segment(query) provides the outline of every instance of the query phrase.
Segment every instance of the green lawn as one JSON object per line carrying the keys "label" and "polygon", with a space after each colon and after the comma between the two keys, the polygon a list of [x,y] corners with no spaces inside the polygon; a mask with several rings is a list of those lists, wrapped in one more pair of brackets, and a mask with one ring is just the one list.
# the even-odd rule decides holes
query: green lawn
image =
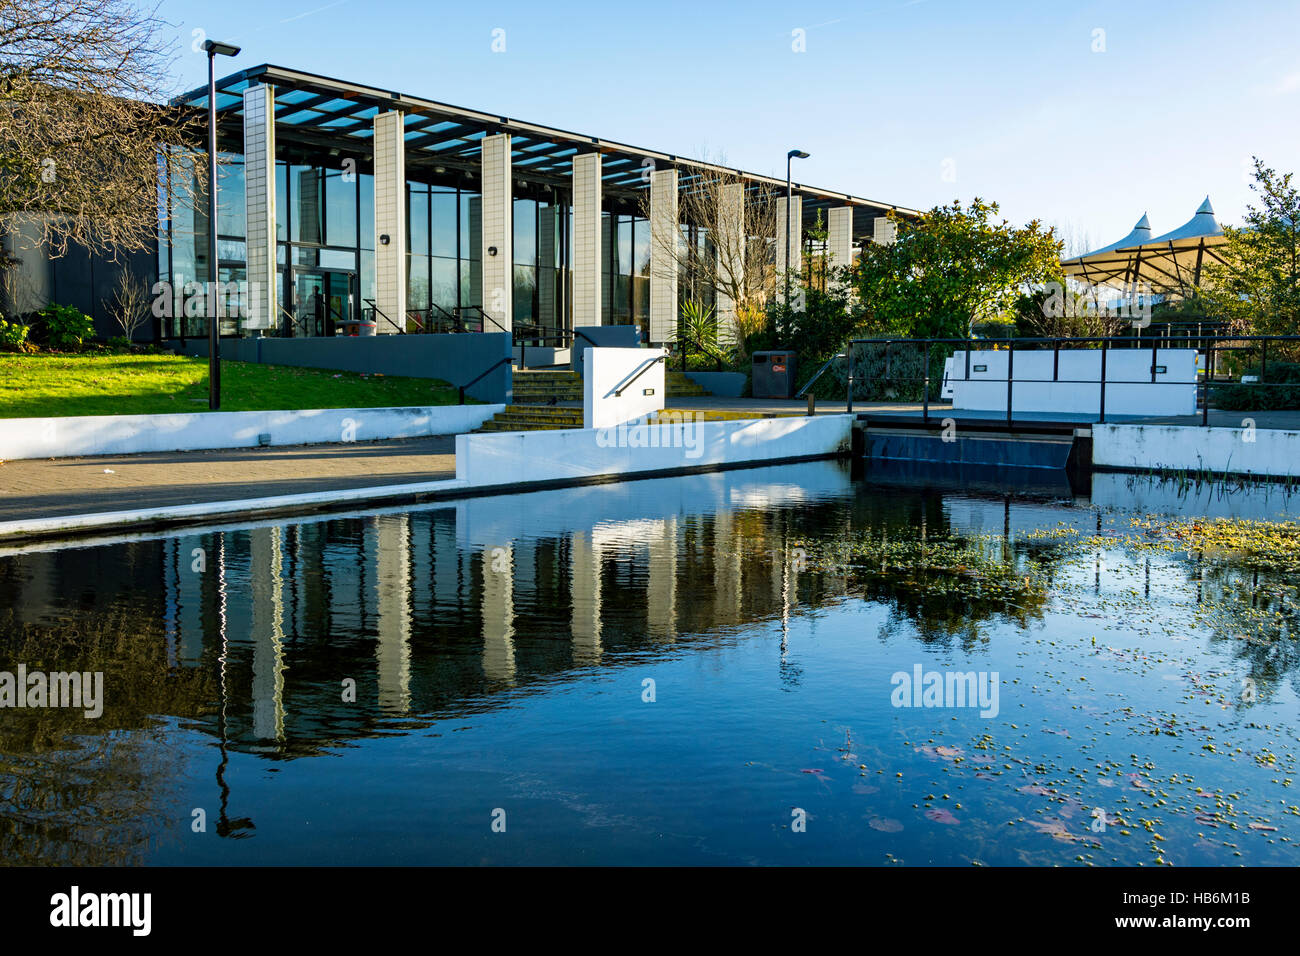
{"label": "green lawn", "polygon": [[[162,354],[17,355],[0,353],[0,418],[127,414],[188,413],[207,410],[207,359]],[[459,398],[457,390],[444,381],[222,361],[222,411],[434,405],[455,404]]]}

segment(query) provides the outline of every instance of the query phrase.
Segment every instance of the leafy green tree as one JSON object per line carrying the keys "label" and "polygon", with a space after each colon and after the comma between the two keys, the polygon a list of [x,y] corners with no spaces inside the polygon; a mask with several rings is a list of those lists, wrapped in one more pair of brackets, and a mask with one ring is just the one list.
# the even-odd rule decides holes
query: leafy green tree
{"label": "leafy green tree", "polygon": [[1223,263],[1206,267],[1201,294],[1214,311],[1228,318],[1240,329],[1262,334],[1295,334],[1300,331],[1300,191],[1292,183],[1293,173],[1278,174],[1256,157],[1254,161],[1254,181],[1251,186],[1261,204],[1248,206],[1242,228],[1224,228],[1226,242],[1222,249]]}
{"label": "leafy green tree", "polygon": [[867,243],[850,273],[863,329],[870,334],[906,337],[968,337],[973,326],[1011,313],[1017,297],[1029,287],[1059,278],[1061,241],[1036,219],[1022,228],[993,218],[999,213],[999,204],[975,198],[966,208],[957,200],[950,206],[938,206],[922,214],[918,221],[899,220],[897,240],[889,244]]}

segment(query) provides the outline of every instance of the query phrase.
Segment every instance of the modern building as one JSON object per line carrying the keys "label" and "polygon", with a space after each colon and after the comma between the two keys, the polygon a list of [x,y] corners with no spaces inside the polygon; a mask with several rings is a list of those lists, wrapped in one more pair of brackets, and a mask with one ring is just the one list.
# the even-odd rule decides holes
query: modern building
{"label": "modern building", "polygon": [[[651,241],[652,219],[663,229],[678,223],[682,242],[715,254],[707,225],[679,216],[679,196],[710,177],[729,181],[728,212],[744,223],[743,202],[776,202],[776,235],[756,236],[774,270],[785,270],[785,181],[683,157],[277,66],[260,65],[217,80],[219,290],[223,336],[306,336],[463,330],[511,333],[516,342],[554,342],[578,326],[638,325],[642,341],[667,342],[674,338],[680,301],[688,296],[716,308],[723,329],[732,304],[683,270],[671,268],[665,243]],[[54,301],[77,306],[95,318],[101,335],[115,335],[104,301],[123,266],[171,291],[150,336],[164,340],[207,337],[208,206],[192,175],[169,182],[163,171],[159,195],[158,249],[112,261],[77,250],[57,259],[28,250],[11,274],[17,287],[0,306],[20,315]],[[909,219],[916,210],[797,182],[792,189],[791,248],[847,265],[861,243],[890,235],[887,213]],[[176,108],[207,113],[207,85],[174,100]],[[820,220],[826,236],[816,241],[809,231]],[[21,236],[9,236],[11,250],[22,246]]]}
{"label": "modern building", "polygon": [[[637,324],[646,342],[673,339],[680,299],[689,293],[712,304],[713,289],[690,289],[691,278],[654,260],[671,254],[651,237],[651,219],[678,223],[678,194],[711,168],[686,158],[271,65],[262,65],[227,76],[216,83],[219,148],[223,153],[218,192],[218,257],[221,283],[246,283],[242,320],[226,320],[223,335],[316,335],[374,331],[379,334],[465,328],[528,334],[593,325]],[[793,191],[792,249],[809,247],[805,228],[821,217],[827,228],[827,251],[836,262],[849,263],[856,245],[877,235],[887,213],[914,217],[915,211],[845,193],[798,184]],[[158,275],[183,297],[208,275],[206,207],[177,199],[185,189],[163,189]],[[785,181],[726,169],[740,183],[735,202],[756,190],[778,191],[778,231],[784,237]],[[158,329],[164,339],[203,332],[203,309],[187,330],[184,307]],[[207,110],[207,86],[177,99],[180,107]],[[707,228],[680,222],[682,242],[708,243]],[[773,242],[773,267],[784,269],[784,242]]]}

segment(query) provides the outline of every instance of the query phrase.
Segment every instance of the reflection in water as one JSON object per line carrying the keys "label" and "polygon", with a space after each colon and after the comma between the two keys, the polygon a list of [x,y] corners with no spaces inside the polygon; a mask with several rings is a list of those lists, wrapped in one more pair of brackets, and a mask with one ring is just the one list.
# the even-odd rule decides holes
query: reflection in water
{"label": "reflection in water", "polygon": [[[497,860],[460,817],[507,799],[541,816],[550,834],[499,859],[561,861],[585,827],[611,859],[650,860],[675,852],[733,861],[771,859],[771,829],[745,830],[770,810],[743,801],[794,799],[776,789],[809,783],[799,775],[827,721],[853,722],[858,762],[910,787],[915,748],[887,749],[893,738],[923,741],[952,727],[952,715],[902,715],[888,706],[888,674],[940,653],[950,665],[1023,671],[1023,687],[1037,686],[1062,663],[1021,646],[1048,624],[1069,636],[1085,596],[1108,627],[1137,627],[1109,602],[1132,571],[1148,609],[1184,590],[1188,606],[1248,603],[1269,618],[1289,584],[1221,562],[1186,565],[1149,553],[1135,565],[1101,541],[1082,559],[1030,534],[1046,527],[1102,532],[1102,515],[1069,501],[931,492],[852,482],[843,464],[823,463],[498,497],[375,515],[276,524],[0,557],[0,664],[106,671],[106,715],[92,724],[60,710],[0,715],[0,845],[7,858],[41,862],[327,862],[338,859],[338,840],[367,839],[384,860]],[[1249,646],[1208,618],[1177,627],[1203,627],[1213,654],[1247,663],[1267,696],[1277,700],[1297,661],[1266,636]],[[831,843],[807,860],[878,860],[881,839],[918,851],[929,839],[888,823]],[[217,837],[240,837],[239,846],[193,839],[188,824],[192,807],[212,808]],[[444,831],[412,830],[411,817],[436,800],[448,819]],[[658,679],[660,703],[642,708],[639,676],[649,666]],[[890,797],[890,822],[923,796],[904,789]],[[887,799],[879,783],[862,780],[845,799]],[[1107,706],[1132,690],[1125,676],[1098,699]],[[1102,667],[1083,638],[1074,667]],[[630,695],[609,690],[629,668],[637,671]],[[935,860],[975,857],[959,840]],[[777,776],[746,782],[744,768],[770,767]],[[637,840],[647,828],[664,836],[658,851]],[[719,808],[720,794],[745,791],[735,807]],[[1025,766],[1051,764],[1056,757],[1034,751]]]}

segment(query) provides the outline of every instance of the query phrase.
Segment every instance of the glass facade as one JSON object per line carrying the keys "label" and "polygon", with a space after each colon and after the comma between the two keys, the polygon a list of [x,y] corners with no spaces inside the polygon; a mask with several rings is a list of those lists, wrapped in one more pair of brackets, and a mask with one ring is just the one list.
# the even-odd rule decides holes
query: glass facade
{"label": "glass facade", "polygon": [[[293,336],[351,333],[374,304],[375,287],[374,182],[372,174],[355,171],[355,164],[340,158],[323,165],[280,158],[275,169],[278,320],[274,334]],[[469,327],[477,327],[474,307],[481,307],[481,196],[471,188],[407,179],[407,317],[374,315],[378,334],[450,328],[463,308]],[[557,329],[571,328],[572,209],[564,192],[555,189],[549,198],[515,198],[512,213],[513,322],[525,340],[554,344]],[[163,337],[205,336],[208,330],[203,295],[208,263],[206,198],[190,196],[194,184],[182,172],[174,183],[163,180],[159,198],[159,279],[171,282],[178,298],[174,319],[163,319]],[[635,214],[604,212],[602,220],[602,322],[638,325],[648,337],[651,239],[648,220]],[[242,155],[223,154],[219,172],[219,274],[223,284],[246,282],[245,178]],[[224,320],[221,334],[243,334],[234,317]],[[683,229],[684,240],[708,242],[702,231]],[[713,289],[691,293],[711,303]],[[245,296],[243,287],[225,298]],[[691,286],[684,276],[682,298]]]}

